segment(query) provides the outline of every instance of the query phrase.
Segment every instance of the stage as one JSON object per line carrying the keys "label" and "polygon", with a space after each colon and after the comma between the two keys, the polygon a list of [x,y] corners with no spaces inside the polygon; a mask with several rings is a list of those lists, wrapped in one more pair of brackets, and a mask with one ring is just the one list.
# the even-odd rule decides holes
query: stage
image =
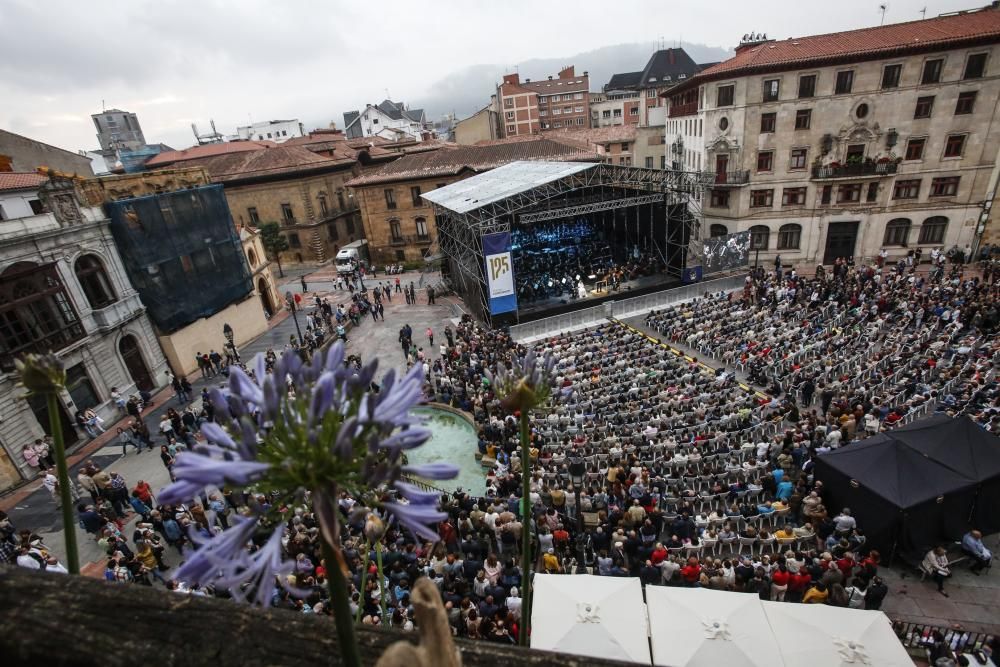
{"label": "stage", "polygon": [[647,276],[621,283],[619,289],[612,291],[605,289],[600,292],[589,290],[586,298],[552,297],[527,305],[519,305],[514,323],[524,323],[586,307],[591,307],[609,301],[633,297],[675,287],[681,284],[681,280],[673,276],[663,274],[659,275]]}

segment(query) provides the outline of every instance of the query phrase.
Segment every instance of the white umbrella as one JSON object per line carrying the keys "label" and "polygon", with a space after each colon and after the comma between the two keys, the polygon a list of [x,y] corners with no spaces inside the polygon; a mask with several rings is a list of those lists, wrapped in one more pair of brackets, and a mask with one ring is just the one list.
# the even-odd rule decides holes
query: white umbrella
{"label": "white umbrella", "polygon": [[534,591],[531,618],[531,647],[593,657],[633,661],[649,665],[650,661],[646,614],[643,602],[641,584],[637,578],[602,577],[587,575],[539,575],[534,576]]}
{"label": "white umbrella", "polygon": [[705,667],[781,667],[784,663],[757,596],[743,593],[732,593],[699,588],[683,588],[647,586],[646,592],[653,660],[655,665]]}
{"label": "white umbrella", "polygon": [[803,605],[774,602],[762,602],[763,609],[779,643],[786,665],[807,665],[811,667],[911,667],[913,662],[892,629],[890,620],[881,611],[867,611],[816,604]]}

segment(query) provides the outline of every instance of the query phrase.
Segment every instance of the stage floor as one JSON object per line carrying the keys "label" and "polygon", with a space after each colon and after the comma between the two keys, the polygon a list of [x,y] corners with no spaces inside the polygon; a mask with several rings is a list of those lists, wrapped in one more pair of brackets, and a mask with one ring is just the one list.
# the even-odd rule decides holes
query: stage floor
{"label": "stage floor", "polygon": [[625,299],[681,285],[681,279],[665,274],[658,274],[621,283],[617,291],[609,291],[605,289],[599,292],[592,290],[593,284],[586,285],[589,295],[585,298],[570,299],[568,295],[535,301],[528,304],[518,304],[518,321],[521,323],[561,314],[582,308],[595,306],[607,301]]}

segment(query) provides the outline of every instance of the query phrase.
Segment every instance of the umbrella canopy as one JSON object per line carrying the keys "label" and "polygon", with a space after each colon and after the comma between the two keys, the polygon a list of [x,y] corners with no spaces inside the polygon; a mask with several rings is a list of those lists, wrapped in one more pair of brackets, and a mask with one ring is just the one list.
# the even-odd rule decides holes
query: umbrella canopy
{"label": "umbrella canopy", "polygon": [[646,612],[639,578],[602,577],[587,575],[551,575],[537,574],[533,581],[534,589],[531,619],[531,647],[599,658],[626,660],[650,665]]}
{"label": "umbrella canopy", "polygon": [[767,620],[778,642],[785,665],[807,665],[813,667],[912,667],[913,661],[893,631],[890,620],[881,611],[867,611],[822,605],[801,605],[762,601],[761,605]]}
{"label": "umbrella canopy", "polygon": [[[776,667],[783,665],[779,648],[757,596],[703,589],[647,586],[646,590],[654,665],[698,667],[751,667],[755,666]],[[804,605],[787,605],[799,609]]]}

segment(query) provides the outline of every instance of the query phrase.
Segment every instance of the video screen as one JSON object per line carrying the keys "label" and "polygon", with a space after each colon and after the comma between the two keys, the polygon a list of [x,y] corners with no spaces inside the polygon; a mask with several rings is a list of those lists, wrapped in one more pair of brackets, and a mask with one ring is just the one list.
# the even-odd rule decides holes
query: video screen
{"label": "video screen", "polygon": [[704,264],[704,273],[708,274],[720,271],[730,270],[749,265],[750,231],[744,231],[728,235],[710,238],[703,241]]}

